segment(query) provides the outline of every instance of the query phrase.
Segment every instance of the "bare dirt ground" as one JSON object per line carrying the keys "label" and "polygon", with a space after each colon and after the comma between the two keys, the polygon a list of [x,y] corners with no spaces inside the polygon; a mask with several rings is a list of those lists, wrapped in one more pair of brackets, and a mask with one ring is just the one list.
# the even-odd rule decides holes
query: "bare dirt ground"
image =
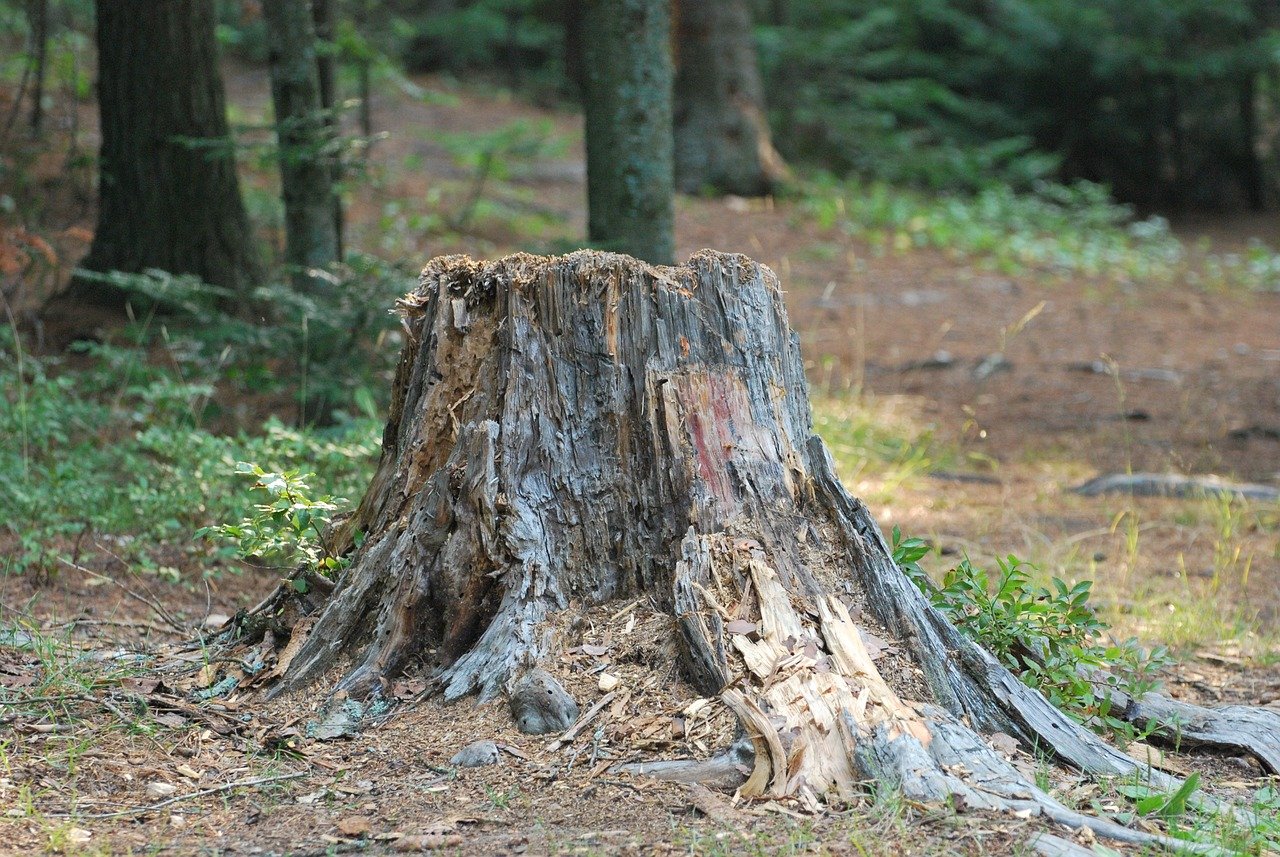
{"label": "bare dirt ground", "polygon": [[[789,201],[681,198],[676,209],[679,256],[704,247],[746,253],[779,271],[807,355],[819,413],[852,491],[867,498],[885,526],[928,537],[949,556],[1017,553],[1053,575],[1095,579],[1109,619],[1124,633],[1177,646],[1182,663],[1167,676],[1172,693],[1197,700],[1280,705],[1280,523],[1275,505],[1075,495],[1070,488],[1099,473],[1132,470],[1210,473],[1275,485],[1280,476],[1280,294],[1226,293],[1039,275],[1004,276],[935,251],[880,255],[834,231],[818,229]],[[421,702],[353,740],[317,743],[306,735],[320,697],[263,703],[249,692],[191,702],[244,665],[202,662],[202,650],[175,651],[181,637],[156,607],[184,629],[252,604],[276,583],[259,575],[217,575],[205,586],[157,584],[89,551],[82,565],[123,585],[70,569],[48,579],[0,578],[6,624],[61,643],[56,647],[0,645],[0,681],[10,694],[54,673],[78,691],[20,706],[0,705],[0,853],[371,853],[438,848],[450,853],[1014,853],[1037,829],[1032,822],[909,807],[886,810],[862,806],[815,817],[786,802],[737,806],[677,787],[612,775],[600,765],[626,745],[658,753],[700,755],[721,738],[719,722],[687,715],[693,696],[652,668],[663,629],[643,608],[587,622],[581,642],[604,649],[571,654],[558,666],[588,705],[600,699],[597,669],[619,674],[627,700],[610,699],[593,726],[563,748],[516,732],[502,704]],[[515,120],[549,121],[565,149],[531,163],[509,183],[526,194],[513,202],[557,223],[541,240],[549,247],[582,232],[584,196],[579,119],[571,113],[541,111],[502,95],[424,79],[423,86],[455,97],[416,101],[388,83],[374,102],[375,124],[389,135],[373,146],[368,173],[352,182],[351,244],[422,261],[440,252],[500,255],[530,242],[507,224],[479,219],[469,234],[430,234],[413,220],[466,198],[473,181],[434,135],[492,132]],[[915,459],[864,466],[840,432],[868,414],[919,441]],[[1169,753],[1171,771],[1205,770],[1223,795],[1242,795],[1262,782],[1258,768],[1244,760]],[[239,117],[261,119],[268,96],[264,70],[233,65],[226,82]],[[460,747],[480,738],[503,745],[501,765],[461,771],[448,761]],[[1280,227],[1273,217],[1187,226],[1212,230],[1219,245]],[[1064,772],[1054,771],[1051,784],[1080,801],[1108,799]],[[93,222],[83,205],[65,226],[68,255]],[[248,193],[272,193],[270,172],[253,172]],[[998,352],[1008,366],[985,377],[974,369]],[[91,107],[80,110],[84,146],[93,147]],[[422,684],[411,674],[395,690],[410,701]],[[154,663],[154,652],[171,671],[159,682],[147,672]],[[194,581],[207,569],[190,559],[182,570]],[[1041,302],[1043,309],[1016,334],[1009,331]]]}

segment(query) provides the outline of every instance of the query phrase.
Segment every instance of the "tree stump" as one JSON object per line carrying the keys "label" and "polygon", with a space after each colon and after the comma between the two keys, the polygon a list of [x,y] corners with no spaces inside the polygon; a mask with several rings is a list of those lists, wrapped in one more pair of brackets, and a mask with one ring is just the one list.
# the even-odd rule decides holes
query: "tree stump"
{"label": "tree stump", "polygon": [[[743,256],[702,251],[678,267],[654,267],[621,255],[581,252],[554,259],[520,255],[489,263],[456,256],[431,261],[418,288],[398,303],[407,332],[379,466],[359,509],[333,532],[333,542],[350,547],[359,531],[365,537],[292,659],[275,691],[299,689],[339,662],[346,671],[337,688],[353,699],[379,695],[386,679],[415,657],[432,663],[444,698],[507,693],[557,654],[552,619],[564,610],[641,596],[675,618],[683,674],[703,695],[716,696],[739,717],[755,761],[740,794],[850,797],[867,780],[892,785],[913,800],[1030,811],[1126,841],[1157,842],[1162,838],[1070,811],[1026,780],[980,734],[1000,731],[1094,775],[1141,774],[1156,787],[1176,788],[1179,782],[1120,753],[1061,713],[951,626],[901,572],[871,514],[837,480],[827,447],[814,433],[798,340],[790,330],[777,277]],[[722,780],[727,766],[700,762]],[[668,762],[650,771],[675,775]]]}

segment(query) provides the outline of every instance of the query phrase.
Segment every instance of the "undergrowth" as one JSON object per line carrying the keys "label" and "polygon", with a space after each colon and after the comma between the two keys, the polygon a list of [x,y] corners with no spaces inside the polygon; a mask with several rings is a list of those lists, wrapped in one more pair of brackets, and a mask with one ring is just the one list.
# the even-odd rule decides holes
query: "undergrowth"
{"label": "undergrowth", "polygon": [[[219,538],[233,545],[240,558],[251,561],[268,562],[280,567],[290,567],[302,564],[331,577],[349,562],[329,547],[325,531],[333,516],[350,502],[346,499],[326,494],[314,495],[307,481],[315,474],[303,474],[298,471],[269,472],[251,462],[236,462],[235,473],[254,480],[251,488],[266,495],[267,502],[255,504],[249,513],[237,523],[221,523],[196,531],[196,538]],[[294,581],[305,586],[304,581]]]}
{"label": "undergrowth", "polygon": [[[148,571],[176,577],[177,570],[154,559],[155,550],[174,545],[195,551],[186,536],[197,527],[244,517],[253,510],[235,471],[237,461],[257,460],[273,471],[309,470],[330,495],[359,496],[378,452],[382,424],[371,399],[353,413],[337,412],[331,426],[298,428],[270,412],[258,417],[253,409],[236,415],[240,428],[220,432],[214,424],[230,419],[211,406],[220,371],[250,381],[268,368],[248,361],[234,365],[208,357],[199,344],[171,336],[147,345],[91,344],[72,356],[36,357],[26,354],[10,328],[0,328],[0,484],[0,527],[9,532],[0,572],[51,571],[95,550],[109,552]],[[226,397],[234,409],[236,395]]]}
{"label": "undergrowth", "polygon": [[1034,272],[1106,278],[1126,283],[1142,281],[1170,282],[1181,276],[1189,285],[1207,290],[1231,289],[1280,290],[1280,254],[1255,239],[1243,253],[1215,252],[1207,237],[1191,248],[1173,234],[1167,221],[1159,216],[1136,220],[1130,206],[1115,203],[1105,187],[1081,181],[1070,186],[1040,181],[1031,192],[1019,192],[1005,184],[988,187],[973,194],[933,194],[880,182],[839,180],[821,174],[805,184],[800,212],[823,229],[837,228],[844,234],[867,241],[876,252],[905,252],[917,248],[932,248],[980,260],[1008,276]]}
{"label": "undergrowth", "polygon": [[959,631],[981,644],[1026,684],[1041,691],[1053,705],[1098,731],[1132,740],[1136,735],[1133,726],[1112,713],[1112,691],[1118,690],[1137,698],[1159,687],[1156,672],[1170,661],[1163,646],[1145,651],[1134,638],[1114,643],[1106,639],[1109,626],[1098,617],[1089,602],[1092,582],[1086,580],[1070,585],[1055,576],[1047,588],[1033,582],[1026,563],[1012,555],[997,561],[997,573],[993,576],[966,558],[945,573],[940,584],[934,584],[919,563],[932,549],[920,538],[903,538],[899,529],[893,528],[893,559]]}

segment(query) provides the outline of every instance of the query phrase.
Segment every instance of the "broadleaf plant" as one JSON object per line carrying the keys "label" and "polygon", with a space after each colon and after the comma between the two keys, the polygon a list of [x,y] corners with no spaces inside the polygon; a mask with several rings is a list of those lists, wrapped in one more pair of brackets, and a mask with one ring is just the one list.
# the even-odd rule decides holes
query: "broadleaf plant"
{"label": "broadleaf plant", "polygon": [[1099,619],[1089,602],[1093,582],[1083,581],[1070,585],[1055,576],[1047,587],[1034,583],[1030,573],[1035,568],[1013,555],[998,560],[995,579],[985,570],[974,565],[967,557],[945,573],[940,586],[933,583],[919,563],[931,551],[927,543],[917,538],[904,539],[896,526],[893,531],[893,559],[928,598],[962,633],[981,644],[1026,684],[1043,692],[1052,704],[1095,729],[1134,738],[1133,726],[1111,712],[1115,689],[1137,698],[1159,686],[1155,673],[1169,661],[1166,648],[1143,649],[1133,638],[1118,643],[1107,641],[1108,624]]}
{"label": "broadleaf plant", "polygon": [[312,496],[307,480],[314,475],[292,470],[272,473],[253,463],[236,462],[236,473],[254,479],[251,489],[261,491],[268,495],[268,502],[255,505],[251,514],[236,524],[226,523],[200,529],[195,535],[200,538],[222,538],[234,544],[238,555],[243,559],[278,567],[305,566],[330,577],[346,565],[345,559],[334,554],[325,541],[325,529],[336,513],[348,504],[347,499],[325,495]]}

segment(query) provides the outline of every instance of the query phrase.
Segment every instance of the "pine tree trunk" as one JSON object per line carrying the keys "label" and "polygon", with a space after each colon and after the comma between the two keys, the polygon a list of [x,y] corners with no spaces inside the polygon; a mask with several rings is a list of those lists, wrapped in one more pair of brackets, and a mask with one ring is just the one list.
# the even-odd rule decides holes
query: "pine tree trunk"
{"label": "pine tree trunk", "polygon": [[[334,0],[312,0],[313,21],[319,49],[317,55],[317,68],[320,99],[328,139],[336,142],[341,134],[337,71],[338,67],[335,37],[335,15]],[[344,257],[344,216],[342,200],[336,188],[342,180],[342,159],[335,153],[329,160],[332,187],[333,226],[335,234],[335,258],[341,261]]]}
{"label": "pine tree trunk", "polygon": [[[656,268],[619,255],[583,252],[560,258],[517,256],[488,264],[457,256],[436,259],[423,273],[419,289],[399,302],[407,334],[377,472],[357,511],[329,535],[340,552],[364,537],[320,612],[294,626],[275,692],[302,689],[333,666],[344,672],[334,699],[377,699],[389,678],[412,660],[431,665],[444,698],[510,693],[517,724],[528,732],[564,729],[578,713],[554,674],[574,615],[607,602],[640,598],[664,615],[690,689],[721,701],[744,725],[752,774],[737,784],[742,794],[848,798],[866,780],[895,785],[910,799],[1032,812],[1134,842],[1160,839],[1070,811],[1026,780],[977,733],[1000,731],[1084,771],[1108,775],[1141,774],[1158,788],[1178,782],[1112,749],[1057,710],[949,624],[900,571],[870,513],[837,481],[825,443],[814,434],[798,342],[790,330],[775,275],[746,258],[703,251],[678,268]],[[1196,738],[1217,747],[1243,723],[1267,765],[1280,715],[1224,713],[1231,726],[1197,723]],[[732,776],[732,765],[667,762],[625,769],[682,779]],[[1155,721],[1160,707],[1118,700],[1117,708]]]}
{"label": "pine tree trunk", "polygon": [[31,38],[33,53],[33,84],[30,120],[30,130],[33,137],[38,137],[43,131],[45,82],[47,77],[47,52],[49,36],[49,0],[28,0],[28,16],[31,29]]}
{"label": "pine tree trunk", "polygon": [[309,0],[275,0],[262,5],[267,31],[273,102],[275,111],[286,233],[285,259],[296,287],[322,293],[329,290],[327,279],[312,272],[330,269],[337,259],[338,236],[335,228],[331,136],[325,119],[317,61],[314,22]]}
{"label": "pine tree trunk", "polygon": [[583,56],[583,98],[587,150],[588,238],[599,247],[628,254],[656,264],[669,264],[674,258],[672,95],[669,0],[583,0],[580,33]]}
{"label": "pine tree trunk", "polygon": [[[96,3],[101,132],[98,224],[91,247],[80,267],[93,271],[137,273],[150,268],[197,275],[205,282],[244,294],[261,280],[262,273],[240,194],[215,41],[213,0],[169,0],[159,3],[136,0]],[[112,305],[123,303],[121,290],[90,279],[76,279],[65,296],[70,300]]]}
{"label": "pine tree trunk", "polygon": [[750,14],[746,0],[680,0],[676,7],[676,37],[677,71],[674,84],[675,175],[677,187],[688,194],[710,189],[747,196],[765,195],[788,177],[788,169],[773,146],[764,105],[763,87],[758,68]]}

